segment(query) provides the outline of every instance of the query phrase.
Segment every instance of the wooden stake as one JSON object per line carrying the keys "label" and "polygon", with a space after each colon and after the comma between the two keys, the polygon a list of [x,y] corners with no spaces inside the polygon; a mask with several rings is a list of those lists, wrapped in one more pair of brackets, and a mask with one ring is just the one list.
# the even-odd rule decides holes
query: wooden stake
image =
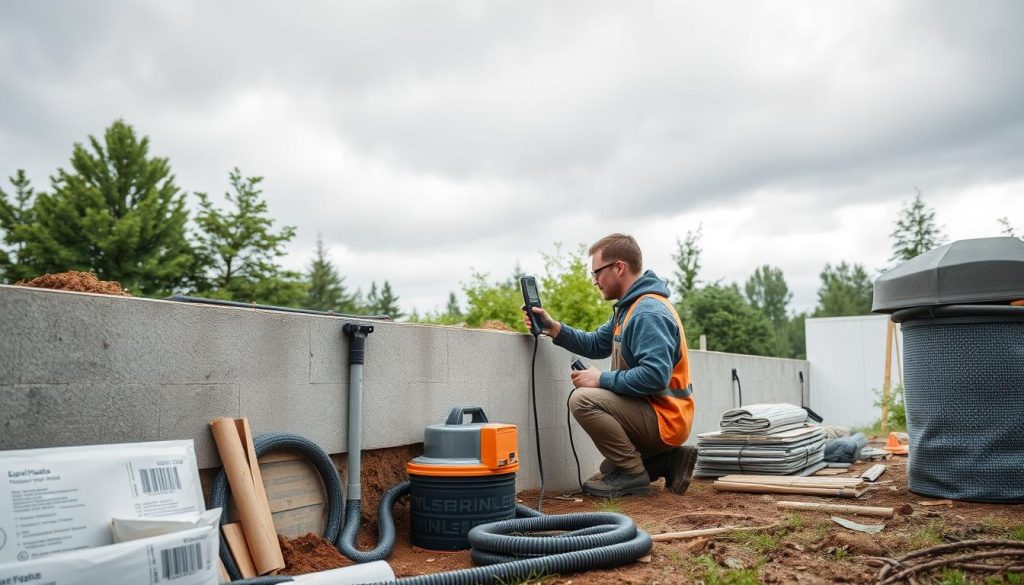
{"label": "wooden stake", "polygon": [[832,512],[844,513],[878,517],[892,517],[894,514],[894,508],[858,506],[851,505],[827,504],[808,502],[786,501],[777,501],[777,507],[787,509]]}
{"label": "wooden stake", "polygon": [[893,340],[895,333],[895,325],[890,318],[887,322],[884,371],[881,406],[881,421],[880,428],[883,433],[888,433],[888,409],[890,397],[892,357],[892,350]]}
{"label": "wooden stake", "polygon": [[687,531],[663,533],[651,536],[652,541],[659,542],[664,542],[679,539],[718,535],[738,531],[747,530],[751,531],[772,529],[778,526],[778,524],[770,524],[770,525],[751,527],[736,527],[732,526],[692,530]]}

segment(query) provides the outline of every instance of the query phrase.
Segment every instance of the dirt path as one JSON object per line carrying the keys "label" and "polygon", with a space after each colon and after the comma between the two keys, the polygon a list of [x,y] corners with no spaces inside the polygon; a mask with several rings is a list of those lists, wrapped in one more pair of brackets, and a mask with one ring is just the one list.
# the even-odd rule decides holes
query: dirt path
{"label": "dirt path", "polygon": [[[648,560],[623,567],[571,575],[548,576],[540,581],[547,585],[728,583],[740,585],[748,583],[871,583],[880,569],[869,564],[869,556],[899,557],[911,551],[947,542],[984,538],[1024,540],[1024,505],[1003,505],[956,502],[951,505],[923,506],[928,499],[907,490],[906,458],[895,458],[884,462],[888,468],[873,488],[857,499],[727,493],[714,490],[709,480],[696,480],[682,497],[657,489],[654,496],[605,500],[576,495],[578,501],[546,498],[544,511],[550,514],[607,510],[625,513],[650,534],[730,525],[753,526],[780,523],[780,528],[767,532],[741,532],[734,535],[656,543]],[[471,567],[468,552],[444,553],[415,549],[409,544],[408,512],[397,510],[398,540],[390,562],[398,577]],[[869,535],[843,528],[822,512],[797,512],[778,510],[775,501],[788,500],[890,507],[903,511],[888,519],[838,515],[863,524],[886,524],[881,534]],[[975,572],[963,576],[947,572],[945,581],[923,579],[919,582],[988,583]],[[994,578],[990,583],[1024,583],[1024,575]],[[520,492],[522,503],[536,505],[536,491]],[[858,463],[845,476],[854,476],[870,467],[870,463]]]}

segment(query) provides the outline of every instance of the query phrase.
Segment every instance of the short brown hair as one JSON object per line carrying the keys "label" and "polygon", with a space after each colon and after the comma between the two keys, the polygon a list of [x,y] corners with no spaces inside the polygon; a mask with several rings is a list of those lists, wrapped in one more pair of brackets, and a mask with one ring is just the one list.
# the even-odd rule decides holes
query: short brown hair
{"label": "short brown hair", "polygon": [[602,258],[606,261],[623,261],[629,266],[632,272],[638,274],[642,273],[642,252],[635,239],[630,235],[615,233],[600,239],[589,248],[588,255],[594,256],[598,251],[602,252]]}

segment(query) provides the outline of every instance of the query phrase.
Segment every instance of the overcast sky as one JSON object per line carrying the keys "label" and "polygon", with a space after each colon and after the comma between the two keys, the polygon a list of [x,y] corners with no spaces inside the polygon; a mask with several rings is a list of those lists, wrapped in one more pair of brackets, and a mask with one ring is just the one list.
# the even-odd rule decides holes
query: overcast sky
{"label": "overcast sky", "polygon": [[277,224],[299,228],[284,264],[296,270],[308,267],[319,232],[351,288],[389,279],[405,310],[436,311],[476,270],[505,279],[518,261],[527,272],[540,272],[556,241],[571,249],[614,231],[632,233],[643,246],[647,267],[671,277],[676,239],[703,225],[703,280],[744,281],[759,264],[781,266],[795,295],[792,309],[812,309],[824,263],[861,262],[873,273],[888,263],[894,219],[920,188],[950,240],[1000,235],[999,216],[1024,229],[1024,1],[683,2],[426,2],[27,1],[0,0],[0,177],[24,168],[38,189],[58,167],[68,168],[71,148],[122,118],[151,140],[151,154],[169,158],[181,189],[222,195],[231,169],[265,177],[265,195]]}

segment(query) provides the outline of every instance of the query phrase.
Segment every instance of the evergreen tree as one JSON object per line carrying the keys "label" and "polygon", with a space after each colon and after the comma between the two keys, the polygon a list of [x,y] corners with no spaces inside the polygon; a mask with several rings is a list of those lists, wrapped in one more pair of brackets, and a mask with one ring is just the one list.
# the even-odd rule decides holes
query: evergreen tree
{"label": "evergreen tree", "polygon": [[782,270],[768,265],[764,265],[756,269],[754,273],[745,284],[744,291],[751,306],[760,311],[768,318],[772,325],[773,335],[772,344],[773,348],[772,355],[779,357],[787,357],[791,356],[791,350],[789,337],[790,331],[788,316],[788,305],[793,296],[788,287]]}
{"label": "evergreen tree", "polygon": [[758,355],[772,355],[773,336],[771,323],[765,315],[753,307],[744,299],[736,285],[711,284],[693,292],[686,303],[689,310],[689,317],[685,325],[689,346],[695,346],[701,334],[706,336],[709,350],[724,352]]}
{"label": "evergreen tree", "polygon": [[677,266],[674,273],[675,279],[673,283],[677,297],[677,304],[683,303],[689,294],[695,290],[699,284],[698,277],[701,266],[701,259],[702,249],[699,244],[702,233],[702,224],[694,231],[688,231],[684,240],[676,239],[677,251],[672,257]]}
{"label": "evergreen tree", "polygon": [[896,222],[896,227],[890,235],[893,240],[893,253],[890,260],[899,263],[909,260],[942,244],[944,240],[944,235],[935,220],[935,211],[927,206],[923,201],[921,191],[917,188],[915,198],[912,203],[905,207]]}
{"label": "evergreen tree", "polygon": [[[28,278],[36,275],[70,270],[93,271],[101,279],[119,281],[127,290],[145,295],[164,295],[187,286],[196,269],[195,257],[186,236],[187,214],[184,195],[175,184],[167,158],[149,157],[149,141],[147,137],[138,138],[130,125],[118,119],[105,132],[102,141],[89,136],[90,150],[79,144],[74,144],[70,172],[60,168],[51,180],[52,192],[37,192],[32,208],[23,207],[31,197],[31,191],[21,190],[22,214],[12,217],[5,197],[5,239],[18,248],[17,266],[7,266],[7,278]],[[15,227],[8,221],[21,221]]]}
{"label": "evergreen tree", "polygon": [[306,308],[348,314],[356,311],[352,296],[346,292],[343,282],[332,262],[328,257],[322,241],[322,236],[318,235],[315,255],[308,272],[308,288],[305,304]]}
{"label": "evergreen tree", "polygon": [[873,285],[864,268],[858,264],[849,265],[844,261],[834,267],[827,263],[820,276],[821,285],[818,291],[818,306],[814,314],[815,317],[826,317],[870,314],[873,297]]}
{"label": "evergreen tree", "polygon": [[274,221],[267,216],[268,207],[259,188],[262,177],[244,177],[236,167],[228,176],[233,191],[224,193],[230,208],[226,210],[217,209],[205,193],[197,193],[201,209],[196,218],[200,254],[207,271],[197,284],[199,292],[213,297],[244,302],[300,307],[307,293],[298,273],[284,270],[275,261],[286,253],[282,247],[295,236],[295,227],[285,226],[278,232],[272,231]]}
{"label": "evergreen tree", "polygon": [[372,281],[370,290],[367,295],[365,304],[362,304],[362,311],[371,315],[377,315],[382,314],[379,310],[380,300],[376,282]]}
{"label": "evergreen tree", "polygon": [[14,176],[9,178],[15,189],[14,202],[9,202],[7,193],[0,189],[0,230],[3,234],[4,247],[0,247],[0,274],[10,282],[29,277],[29,274],[19,274],[31,264],[24,251],[25,243],[19,231],[32,224],[32,205],[34,201],[34,191],[24,171],[20,168]]}
{"label": "evergreen tree", "polygon": [[373,314],[382,315],[386,315],[395,320],[401,319],[405,315],[401,310],[398,304],[399,299],[393,292],[389,281],[385,280],[378,294],[375,282],[372,285],[370,294],[367,298],[371,305]]}
{"label": "evergreen tree", "polygon": [[463,314],[457,298],[456,294],[453,290],[449,295],[449,296],[445,312],[445,318],[457,321],[462,320]]}

